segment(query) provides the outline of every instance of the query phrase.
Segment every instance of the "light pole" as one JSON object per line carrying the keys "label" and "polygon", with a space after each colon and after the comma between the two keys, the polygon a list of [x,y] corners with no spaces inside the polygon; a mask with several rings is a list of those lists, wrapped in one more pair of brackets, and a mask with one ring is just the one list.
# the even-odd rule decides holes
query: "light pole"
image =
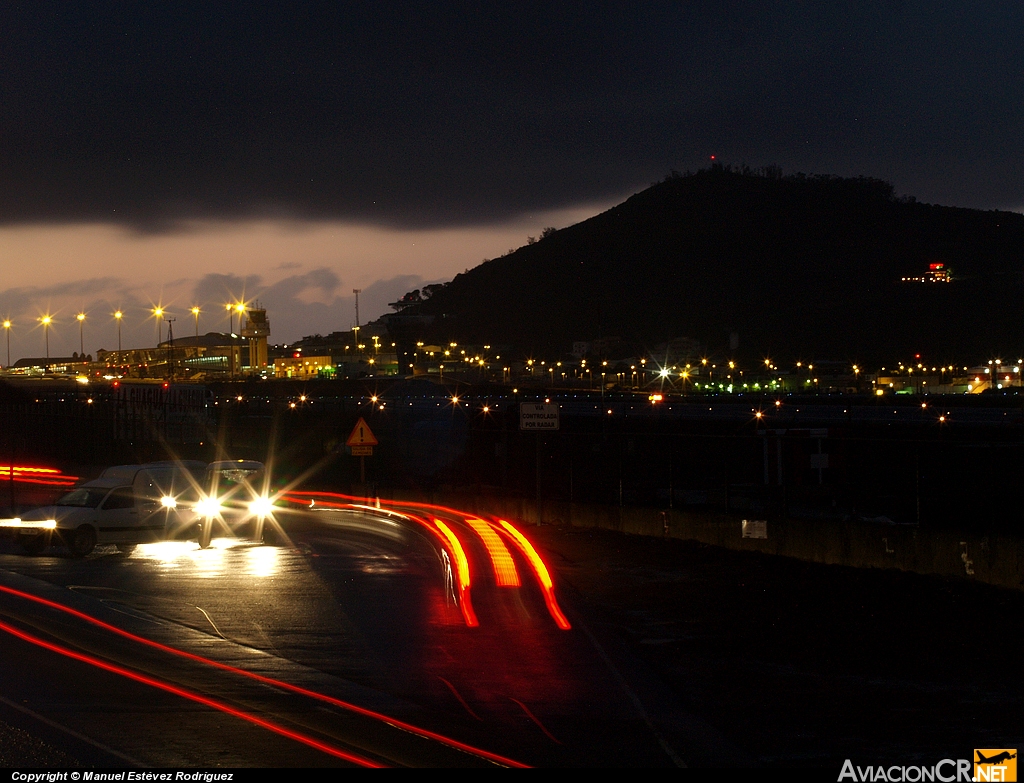
{"label": "light pole", "polygon": [[46,350],[46,359],[49,360],[48,329],[53,320],[50,315],[45,315],[39,319],[44,328],[44,335]]}
{"label": "light pole", "polygon": [[363,289],[352,289],[353,293],[355,296],[355,309],[356,329],[360,328],[359,307],[359,295]]}
{"label": "light pole", "polygon": [[3,320],[3,326],[6,332],[7,350],[7,362],[6,366],[9,368],[11,364],[10,353],[10,330],[12,326],[12,322],[8,319]]}
{"label": "light pole", "polygon": [[197,339],[199,335],[198,330],[199,329],[198,324],[200,309],[198,306],[193,306],[191,309],[191,313],[193,314],[195,321],[195,335]]}
{"label": "light pole", "polygon": [[[120,354],[122,349],[121,330],[121,321],[123,317],[123,312],[119,310],[114,313],[114,317],[117,323],[118,333],[118,353]],[[119,355],[119,361],[122,359]]]}
{"label": "light pole", "polygon": [[76,317],[80,326],[80,358],[84,358],[84,321],[86,316],[83,312],[79,312]]}
{"label": "light pole", "polygon": [[229,334],[232,334],[234,332],[233,325],[233,304],[228,303],[224,306],[229,315]]}
{"label": "light pole", "polygon": [[158,327],[158,339],[157,346],[162,340],[162,322],[164,313],[164,309],[159,306],[152,310],[153,314],[157,321]]}
{"label": "light pole", "polygon": [[[242,318],[246,310],[246,306],[244,302],[240,302],[235,305],[234,309],[238,314],[238,326],[239,332],[241,332]],[[238,351],[238,357],[237,362],[234,363],[240,372],[242,366],[241,363],[241,351],[239,346]],[[232,349],[232,356],[234,357],[235,346]],[[252,361],[250,357],[250,362]]]}
{"label": "light pole", "polygon": [[167,318],[168,328],[168,333],[169,337],[168,342],[168,363],[170,378],[170,380],[173,384],[174,378],[173,335],[173,322],[177,319],[173,318]]}

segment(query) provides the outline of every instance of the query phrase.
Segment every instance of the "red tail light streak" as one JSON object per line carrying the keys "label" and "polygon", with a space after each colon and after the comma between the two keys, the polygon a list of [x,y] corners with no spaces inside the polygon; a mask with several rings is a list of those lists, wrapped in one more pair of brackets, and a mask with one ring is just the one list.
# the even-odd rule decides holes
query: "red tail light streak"
{"label": "red tail light streak", "polygon": [[[370,506],[363,503],[345,502],[341,503],[320,499],[321,507],[340,509],[356,509],[376,513],[383,513],[396,516],[419,525],[436,537],[444,550],[448,553],[449,560],[454,566],[454,579],[458,593],[458,603],[466,625],[470,627],[477,627],[479,623],[472,606],[470,594],[470,573],[468,559],[460,540],[450,528],[437,520],[433,526],[418,516],[381,509],[379,505]],[[329,493],[303,493],[301,494],[343,498],[349,500],[362,500],[364,499]],[[286,498],[303,502],[299,493],[287,493]]]}
{"label": "red tail light streak", "polygon": [[[477,517],[451,508],[433,504],[410,501],[378,501],[381,505],[396,508],[408,508],[429,510],[462,520],[480,536],[488,553],[498,586],[518,587],[520,582],[514,563],[507,549],[491,529],[495,529],[510,537],[529,564],[537,579],[550,615],[560,629],[569,630],[571,625],[560,608],[555,597],[553,583],[548,570],[539,554],[522,533],[506,521],[500,519],[497,525],[489,525]],[[289,499],[303,503],[310,501],[334,508],[373,508],[365,505],[365,498],[326,492],[291,492],[286,495]],[[445,525],[442,531],[449,546],[451,554],[457,565],[461,558],[466,558],[465,549],[451,528]],[[468,625],[474,626],[478,624],[468,602],[469,590],[469,568],[467,559],[464,584],[459,575],[460,591],[464,589],[469,608],[462,607]],[[435,524],[441,526],[441,522],[435,518]],[[344,501],[339,504],[329,499]],[[474,622],[468,621],[471,615]]]}
{"label": "red tail light streak", "polygon": [[[366,708],[280,680],[255,673],[147,639],[107,623],[88,614],[48,599],[1,585],[1,592],[57,610],[124,638],[151,648],[319,701],[381,722],[424,738],[429,739],[502,766],[524,768],[528,765],[476,747]],[[27,641],[36,642],[4,625],[0,623],[0,629],[14,633]],[[133,678],[143,682],[149,681],[141,675],[128,674]],[[114,666],[100,661],[103,668]],[[63,654],[62,649],[49,648]],[[157,688],[164,686],[154,681]],[[74,652],[71,657],[80,655]],[[108,669],[113,671],[119,667]]]}
{"label": "red tail light streak", "polygon": [[448,542],[456,565],[457,579],[460,592],[460,599],[459,603],[467,626],[476,627],[479,623],[473,610],[469,592],[470,584],[470,575],[468,559],[459,539],[445,523],[435,518],[434,523]]}
{"label": "red tail light streak", "polygon": [[71,487],[77,482],[79,477],[62,474],[60,470],[48,468],[21,466],[0,465],[0,481],[8,481],[12,480],[19,483],[35,484],[47,486],[62,487]]}
{"label": "red tail light streak", "polygon": [[543,561],[530,542],[514,527],[506,521],[499,520],[499,525],[517,544],[534,570],[542,589],[549,612],[560,629],[569,630],[571,625],[561,610],[554,595],[553,583],[549,573]]}
{"label": "red tail light streak", "polygon": [[368,758],[346,751],[219,701],[96,658],[39,638],[1,622],[0,629],[24,641],[50,651],[178,696],[243,720],[324,753],[363,767],[381,768],[383,765]]}
{"label": "red tail light streak", "polygon": [[520,587],[520,581],[515,565],[509,552],[499,537],[489,525],[481,519],[470,518],[465,520],[481,538],[492,562],[497,584],[501,586]]}

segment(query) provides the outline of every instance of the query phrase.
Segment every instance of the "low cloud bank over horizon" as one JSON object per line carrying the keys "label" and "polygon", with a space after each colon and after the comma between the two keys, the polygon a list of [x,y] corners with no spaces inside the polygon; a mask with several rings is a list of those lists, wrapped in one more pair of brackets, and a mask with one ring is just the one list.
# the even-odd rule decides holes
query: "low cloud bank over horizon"
{"label": "low cloud bank over horizon", "polygon": [[[271,319],[272,343],[290,343],[306,335],[349,329],[355,322],[355,289],[360,289],[360,319],[363,324],[391,311],[388,304],[414,288],[448,280],[464,270],[521,245],[548,225],[563,227],[585,219],[613,204],[595,204],[572,210],[534,214],[519,222],[459,229],[390,231],[371,226],[333,223],[229,222],[206,223],[168,234],[142,234],[117,226],[96,224],[0,226],[0,260],[5,268],[0,290],[0,318],[11,318],[11,359],[45,354],[45,337],[39,318],[47,313],[55,319],[49,330],[51,356],[70,355],[80,349],[77,313],[85,312],[84,337],[86,353],[117,348],[117,324],[112,313],[121,309],[123,347],[152,347],[159,335],[152,308],[163,306],[174,319],[175,335],[195,334],[191,306],[201,306],[199,332],[229,330],[226,302],[261,302]],[[6,363],[6,344],[0,352],[0,363]]]}
{"label": "low cloud bank over horizon", "polygon": [[[123,348],[153,347],[160,334],[166,340],[168,318],[172,318],[175,336],[194,336],[197,326],[190,307],[200,305],[198,333],[239,331],[239,318],[233,313],[230,327],[225,303],[243,301],[224,292],[245,291],[244,302],[267,309],[274,343],[289,343],[307,335],[349,329],[355,323],[355,297],[330,269],[323,268],[265,283],[259,275],[242,276],[214,273],[197,280],[180,280],[165,288],[167,299],[157,303],[134,290],[128,281],[108,278],[84,280],[37,289],[10,289],[0,292],[0,306],[13,323],[11,334],[12,359],[45,355],[45,335],[39,319],[43,313],[53,317],[49,330],[50,356],[69,356],[79,351],[80,341],[77,313],[85,312],[84,339],[86,353],[94,355],[97,349],[115,350],[119,342],[115,311],[122,311],[121,336]],[[400,275],[372,282],[360,291],[360,319],[363,324],[390,310],[386,305],[410,290],[433,282],[414,275]],[[159,325],[152,309],[161,303],[166,312]],[[39,309],[34,303],[45,299],[51,306]],[[107,292],[117,290],[121,296],[113,300]]]}

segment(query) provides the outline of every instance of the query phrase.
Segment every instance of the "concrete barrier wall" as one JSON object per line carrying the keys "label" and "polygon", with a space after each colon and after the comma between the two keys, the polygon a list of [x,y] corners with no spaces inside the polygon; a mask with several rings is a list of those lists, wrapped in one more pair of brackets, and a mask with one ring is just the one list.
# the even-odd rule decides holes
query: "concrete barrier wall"
{"label": "concrete barrier wall", "polygon": [[[845,522],[797,519],[766,523],[767,539],[743,538],[741,517],[714,512],[621,507],[579,503],[544,502],[542,509],[543,524],[565,524],[581,528],[599,528],[631,534],[692,540],[736,550],[753,551],[822,563],[865,568],[884,568],[962,578],[1019,590],[1024,589],[1024,538],[1005,535],[986,535],[857,521]],[[465,511],[533,524],[538,522],[536,504],[532,500],[452,492],[441,496],[406,498],[442,504]]]}

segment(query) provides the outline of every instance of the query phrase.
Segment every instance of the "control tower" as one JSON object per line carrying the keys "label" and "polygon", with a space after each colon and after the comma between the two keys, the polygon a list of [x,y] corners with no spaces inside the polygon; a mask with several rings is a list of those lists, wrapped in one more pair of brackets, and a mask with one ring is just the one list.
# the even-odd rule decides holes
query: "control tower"
{"label": "control tower", "polygon": [[255,307],[246,311],[246,321],[241,330],[241,335],[249,340],[249,365],[252,370],[259,371],[268,367],[268,338],[270,334],[270,326],[266,311],[257,303]]}

